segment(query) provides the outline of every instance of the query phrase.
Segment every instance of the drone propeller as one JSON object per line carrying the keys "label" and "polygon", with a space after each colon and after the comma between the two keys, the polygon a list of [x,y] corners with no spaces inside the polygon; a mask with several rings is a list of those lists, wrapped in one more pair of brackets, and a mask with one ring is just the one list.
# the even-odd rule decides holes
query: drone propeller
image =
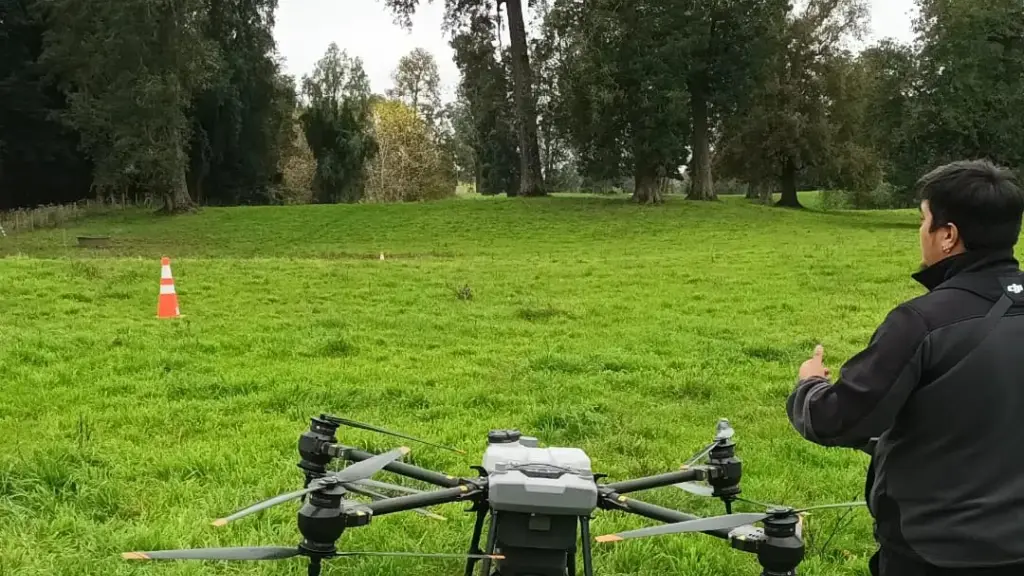
{"label": "drone propeller", "polygon": [[710,444],[686,461],[683,465],[684,468],[691,466],[706,457],[719,443],[716,439],[716,441]]}
{"label": "drone propeller", "polygon": [[676,484],[674,486],[692,494],[705,497],[712,497],[714,492],[714,488],[710,486],[693,482],[686,482],[682,483]]}
{"label": "drone propeller", "polygon": [[[714,441],[706,446],[700,451],[687,460],[682,466],[683,469],[692,466],[706,457],[717,447],[734,437],[735,433],[728,420],[723,418],[717,423]],[[690,493],[701,496],[709,497],[713,496],[714,489],[706,484],[700,484],[696,482],[686,482],[673,485]]]}
{"label": "drone propeller", "polygon": [[[389,498],[388,496],[353,483],[347,483],[342,485],[350,492],[367,496],[374,500],[385,500]],[[433,513],[421,508],[412,509],[412,511],[432,519],[444,521],[448,520],[443,516]],[[379,483],[385,486],[391,486],[384,483]]]}
{"label": "drone propeller", "polygon": [[354,481],[350,484],[352,484],[379,489],[390,490],[407,494],[421,494],[425,491],[417,489],[399,485],[382,482],[370,479],[364,479],[360,480]]}
{"label": "drone propeller", "polygon": [[287,559],[301,554],[298,548],[278,547],[236,547],[234,548],[215,548],[133,552],[122,553],[122,557],[127,560],[264,560]]}
{"label": "drone propeller", "polygon": [[400,458],[410,452],[409,448],[402,447],[349,466],[338,472],[310,481],[308,488],[280,495],[253,505],[228,516],[214,521],[213,526],[223,526],[230,522],[285,502],[299,498],[327,487],[333,486],[349,482],[367,479],[384,468],[388,464]]}
{"label": "drone propeller", "polygon": [[[224,560],[241,561],[274,560],[290,558],[307,554],[297,547],[238,547],[236,548],[211,548],[122,553],[122,558],[129,560],[203,560],[220,561]],[[503,555],[471,554],[458,554],[394,552],[352,551],[354,552],[333,552],[327,557],[370,556],[472,559],[504,559]]]}
{"label": "drone propeller", "polygon": [[772,508],[766,513],[742,513],[698,519],[601,536],[596,538],[599,543],[614,542],[629,539],[671,534],[702,532],[720,530],[731,530],[765,520],[772,517],[784,517],[794,515],[799,515],[812,510],[831,508],[840,508],[865,505],[865,502],[849,502],[851,503],[821,505],[797,510],[786,508]]}
{"label": "drone propeller", "polygon": [[351,427],[393,436],[420,443],[464,455],[467,453],[459,449],[438,444],[375,426],[347,419],[334,416],[329,416],[330,420],[335,423]]}

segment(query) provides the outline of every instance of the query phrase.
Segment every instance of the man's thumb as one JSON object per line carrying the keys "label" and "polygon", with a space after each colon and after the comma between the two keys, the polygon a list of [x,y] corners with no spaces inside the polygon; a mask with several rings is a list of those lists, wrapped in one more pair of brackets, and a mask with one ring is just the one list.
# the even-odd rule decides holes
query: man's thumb
{"label": "man's thumb", "polygon": [[819,344],[815,348],[814,353],[814,357],[815,357],[820,360],[823,356],[824,351],[823,346]]}

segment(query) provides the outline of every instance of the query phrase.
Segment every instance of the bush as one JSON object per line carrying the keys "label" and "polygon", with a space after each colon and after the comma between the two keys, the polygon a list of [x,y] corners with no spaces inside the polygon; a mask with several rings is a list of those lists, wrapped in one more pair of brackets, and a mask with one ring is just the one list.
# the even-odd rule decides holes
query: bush
{"label": "bush", "polygon": [[898,189],[894,185],[884,182],[870,191],[825,190],[821,195],[823,208],[834,210],[848,209],[857,210],[890,209],[903,207],[905,203]]}
{"label": "bush", "polygon": [[377,152],[367,166],[367,184],[364,199],[369,202],[400,202],[432,200],[455,196],[457,187],[457,175],[453,159],[436,143],[428,126],[417,114],[414,109],[399,101],[393,100],[383,100],[373,104],[371,129],[377,145]]}

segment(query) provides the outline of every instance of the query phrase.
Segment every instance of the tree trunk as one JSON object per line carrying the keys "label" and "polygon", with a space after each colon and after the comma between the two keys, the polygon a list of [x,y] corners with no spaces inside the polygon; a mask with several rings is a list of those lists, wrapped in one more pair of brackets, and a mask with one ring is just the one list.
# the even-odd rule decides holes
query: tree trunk
{"label": "tree trunk", "polygon": [[760,197],[759,193],[761,184],[761,182],[757,182],[755,183],[747,183],[747,188],[745,196],[745,199],[750,200],[755,200]]}
{"label": "tree trunk", "polygon": [[783,168],[781,197],[776,206],[798,208],[802,208],[797,195],[796,174],[796,165],[792,158],[787,158]]}
{"label": "tree trunk", "polygon": [[688,199],[695,200],[717,200],[713,184],[711,162],[707,91],[707,79],[701,74],[689,81],[691,100],[693,125],[692,130],[692,167],[691,188]]}
{"label": "tree trunk", "polygon": [[755,194],[754,198],[763,204],[770,205],[772,200],[772,187],[770,181],[759,181],[753,188]]}
{"label": "tree trunk", "polygon": [[644,157],[637,152],[634,170],[634,193],[632,199],[636,202],[642,204],[662,204],[664,201],[661,191],[660,181],[656,169],[640,159]]}
{"label": "tree trunk", "polygon": [[527,47],[522,0],[504,0],[507,7],[511,46],[514,92],[518,116],[520,153],[521,163],[520,196],[545,196],[541,169],[538,138],[536,105],[532,85],[532,75]]}
{"label": "tree trunk", "polygon": [[474,175],[475,189],[476,193],[483,195],[489,195],[489,191],[485,189],[484,181],[482,171],[482,163],[479,157],[474,157]]}
{"label": "tree trunk", "polygon": [[164,205],[160,212],[170,214],[174,214],[194,211],[196,207],[189,194],[186,174],[183,167],[175,178],[175,182],[166,189],[163,194]]}

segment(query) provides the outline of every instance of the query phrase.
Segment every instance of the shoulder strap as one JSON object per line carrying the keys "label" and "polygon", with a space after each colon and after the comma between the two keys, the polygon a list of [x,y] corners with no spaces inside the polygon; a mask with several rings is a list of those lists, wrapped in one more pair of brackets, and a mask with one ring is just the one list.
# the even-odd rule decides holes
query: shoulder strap
{"label": "shoulder strap", "polygon": [[[930,369],[936,374],[941,374],[950,370],[962,362],[992,331],[998,323],[1015,304],[1024,301],[1024,282],[1020,276],[999,278],[1004,291],[1002,295],[991,308],[979,325],[964,338],[955,342],[952,350],[942,358]],[[949,289],[961,289],[953,286]]]}

